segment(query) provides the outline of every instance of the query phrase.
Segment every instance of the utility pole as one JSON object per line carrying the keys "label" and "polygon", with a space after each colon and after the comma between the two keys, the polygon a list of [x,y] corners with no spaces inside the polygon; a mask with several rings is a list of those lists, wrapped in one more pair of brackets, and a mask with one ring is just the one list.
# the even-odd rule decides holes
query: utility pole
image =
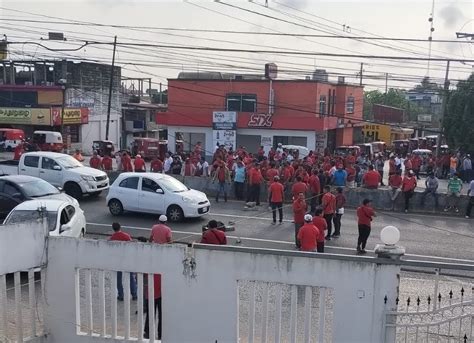
{"label": "utility pole", "polygon": [[116,50],[117,36],[115,36],[114,39],[113,51],[112,62],[110,78],[109,91],[108,103],[107,110],[106,129],[105,140],[108,140],[109,136],[110,117],[111,109],[112,92],[114,75],[115,56]]}
{"label": "utility pole", "polygon": [[385,94],[387,94],[388,90],[388,73],[385,73]]}
{"label": "utility pole", "polygon": [[439,159],[441,147],[441,142],[443,127],[443,121],[444,117],[446,114],[447,110],[447,106],[449,87],[449,78],[450,60],[447,61],[446,70],[444,83],[443,92],[443,96],[442,111],[440,119],[440,130],[438,134],[437,140],[436,159],[437,160]]}
{"label": "utility pole", "polygon": [[362,84],[363,76],[363,63],[361,63],[360,66],[360,86],[364,85]]}

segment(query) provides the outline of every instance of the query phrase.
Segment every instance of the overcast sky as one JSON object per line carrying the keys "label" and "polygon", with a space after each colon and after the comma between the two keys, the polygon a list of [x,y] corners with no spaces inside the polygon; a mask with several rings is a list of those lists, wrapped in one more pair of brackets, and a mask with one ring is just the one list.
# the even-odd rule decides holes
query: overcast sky
{"label": "overcast sky", "polygon": [[[279,54],[188,50],[182,50],[159,47],[142,47],[118,46],[117,63],[124,67],[122,75],[137,77],[153,77],[154,87],[160,82],[166,85],[166,79],[176,77],[180,71],[211,71],[262,73],[265,62],[276,62],[281,71],[280,78],[303,78],[317,68],[326,69],[333,81],[341,74],[350,82],[357,82],[360,63],[364,62],[365,85],[369,88],[385,88],[385,73],[389,73],[389,87],[411,88],[429,73],[427,61],[404,61],[312,56],[290,56],[282,54],[291,50],[305,52],[424,57],[428,56],[428,42],[362,41],[354,39],[258,35],[259,32],[294,34],[372,36],[426,39],[429,35],[432,0],[413,1],[393,0],[363,1],[269,0],[269,8],[264,7],[265,0],[243,1],[223,0],[219,3],[207,0],[169,1],[93,0],[44,1],[2,0],[0,9],[1,29],[11,42],[38,42],[41,37],[46,38],[48,31],[65,32],[67,43],[42,42],[50,48],[71,48],[80,46],[84,40],[111,42],[116,34],[120,42],[254,50],[278,50]],[[435,0],[433,39],[457,41],[454,43],[433,43],[431,57],[474,59],[474,44],[459,43],[455,31],[474,32],[473,1],[447,1]],[[39,58],[62,56],[101,61],[111,61],[111,45],[88,46],[77,52],[54,53],[37,46],[26,43],[10,45],[10,59]],[[467,78],[472,71],[472,64],[453,63],[450,76],[454,80]],[[440,83],[444,75],[445,62],[432,62],[429,75]],[[144,28],[119,28],[60,24],[65,18],[68,23],[79,22],[148,27]],[[247,31],[255,34],[237,34],[165,30],[162,28]],[[272,19],[261,15],[276,17],[281,20]]]}

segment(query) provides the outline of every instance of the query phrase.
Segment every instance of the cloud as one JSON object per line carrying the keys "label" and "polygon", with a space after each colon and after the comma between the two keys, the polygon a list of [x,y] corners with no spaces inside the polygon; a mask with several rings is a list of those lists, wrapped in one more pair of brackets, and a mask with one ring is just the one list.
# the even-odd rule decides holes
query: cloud
{"label": "cloud", "polygon": [[454,4],[451,4],[447,6],[440,10],[439,14],[443,22],[444,27],[452,29],[452,28],[456,27],[463,22],[464,18],[465,18],[462,11]]}

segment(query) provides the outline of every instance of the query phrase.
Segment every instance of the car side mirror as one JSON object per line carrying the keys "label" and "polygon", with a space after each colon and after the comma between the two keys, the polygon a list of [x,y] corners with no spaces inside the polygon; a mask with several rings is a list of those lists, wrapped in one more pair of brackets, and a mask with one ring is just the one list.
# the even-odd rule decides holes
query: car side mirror
{"label": "car side mirror", "polygon": [[156,193],[160,194],[164,194],[164,193],[163,189],[159,188],[156,190]]}
{"label": "car side mirror", "polygon": [[71,226],[68,224],[65,224],[61,225],[60,229],[60,233],[62,233],[71,229]]}
{"label": "car side mirror", "polygon": [[53,168],[53,170],[60,171],[61,169],[61,167],[57,165],[54,165]]}

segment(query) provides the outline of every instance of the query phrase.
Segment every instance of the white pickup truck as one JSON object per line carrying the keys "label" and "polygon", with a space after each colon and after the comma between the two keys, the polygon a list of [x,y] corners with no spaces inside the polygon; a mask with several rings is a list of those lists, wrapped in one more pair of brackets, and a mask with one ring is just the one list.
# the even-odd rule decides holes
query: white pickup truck
{"label": "white pickup truck", "polygon": [[50,152],[38,152],[29,152],[22,155],[19,161],[0,161],[0,175],[26,175],[38,177],[48,182],[57,187],[61,187],[69,195],[77,199],[86,194],[93,196],[97,196],[104,190],[109,189],[109,179],[106,173],[100,170],[84,166],[71,156],[65,154]]}

